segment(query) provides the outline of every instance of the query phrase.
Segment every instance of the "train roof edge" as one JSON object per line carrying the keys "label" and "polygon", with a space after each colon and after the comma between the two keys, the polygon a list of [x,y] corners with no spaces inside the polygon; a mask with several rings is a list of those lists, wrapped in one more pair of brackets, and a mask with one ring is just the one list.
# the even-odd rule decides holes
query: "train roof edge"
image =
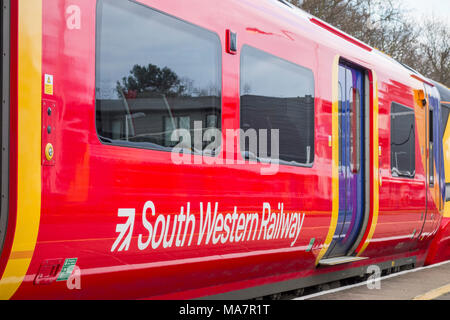
{"label": "train roof edge", "polygon": [[364,45],[368,47],[372,50],[372,53],[376,54],[400,66],[409,72],[429,81],[432,84],[436,85],[441,97],[441,101],[445,101],[450,102],[450,89],[444,85],[425,76],[413,68],[395,59],[389,55],[382,51],[350,35],[336,27],[332,25],[294,5],[290,3],[285,0],[270,0],[270,2],[290,11],[297,16],[310,21],[313,18],[319,21],[325,25],[338,31],[347,37]]}

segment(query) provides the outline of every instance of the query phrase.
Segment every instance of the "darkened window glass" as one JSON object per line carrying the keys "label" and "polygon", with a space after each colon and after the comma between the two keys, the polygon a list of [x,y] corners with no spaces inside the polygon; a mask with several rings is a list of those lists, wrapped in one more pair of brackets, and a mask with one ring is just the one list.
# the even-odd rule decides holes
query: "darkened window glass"
{"label": "darkened window glass", "polygon": [[415,117],[414,110],[394,102],[391,106],[391,167],[392,175],[395,176],[409,177],[411,178],[415,176]]}
{"label": "darkened window glass", "polygon": [[447,108],[446,106],[440,105],[442,106],[441,109],[442,129],[443,127],[442,134],[442,139],[444,136],[445,132],[446,128],[447,128],[450,111],[450,108]]}
{"label": "darkened window glass", "polygon": [[360,169],[360,163],[361,155],[360,157],[361,147],[360,143],[361,141],[361,117],[360,113],[361,105],[361,99],[359,90],[355,88],[352,88],[352,92],[351,111],[351,127],[350,134],[351,146],[350,150],[351,158],[351,171],[354,173],[358,173]]}
{"label": "darkened window glass", "polygon": [[[96,95],[96,120],[98,135],[103,142],[121,145],[170,151],[176,145],[185,138],[178,138],[174,131],[178,129],[188,130],[191,135],[191,142],[187,148],[194,152],[194,131],[203,140],[203,133],[209,128],[221,128],[221,46],[219,37],[211,32],[156,11],[145,6],[128,1],[101,0],[97,10]],[[203,141],[203,148],[211,144],[211,141]]]}
{"label": "darkened window glass", "polygon": [[446,183],[446,202],[450,202],[450,183]]}
{"label": "darkened window glass", "polygon": [[[241,81],[240,86],[241,108],[241,129],[245,132],[249,129],[255,129],[257,133],[262,129],[266,129],[268,137],[267,142],[267,156],[274,158],[271,151],[271,129],[279,129],[279,159],[281,164],[304,165],[311,165],[314,161],[314,76],[312,71],[272,55],[248,46],[244,46],[241,55]],[[249,151],[250,142],[241,141],[241,151],[245,156]],[[257,157],[264,157],[259,147]]]}

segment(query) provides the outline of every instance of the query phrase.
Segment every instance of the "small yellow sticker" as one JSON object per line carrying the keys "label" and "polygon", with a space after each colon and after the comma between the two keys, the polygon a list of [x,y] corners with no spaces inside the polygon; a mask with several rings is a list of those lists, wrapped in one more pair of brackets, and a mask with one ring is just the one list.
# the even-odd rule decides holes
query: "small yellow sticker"
{"label": "small yellow sticker", "polygon": [[49,95],[53,95],[53,75],[51,75],[45,74],[45,81],[44,90],[45,94]]}

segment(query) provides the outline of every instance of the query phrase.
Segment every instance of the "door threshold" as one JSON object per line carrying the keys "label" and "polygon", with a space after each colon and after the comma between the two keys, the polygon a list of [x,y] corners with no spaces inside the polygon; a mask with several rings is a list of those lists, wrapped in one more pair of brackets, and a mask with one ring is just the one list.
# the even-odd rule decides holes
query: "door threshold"
{"label": "door threshold", "polygon": [[331,266],[336,265],[348,263],[355,262],[368,259],[368,257],[358,257],[348,256],[344,256],[342,257],[338,257],[326,259],[323,259],[319,261],[319,265],[327,266]]}

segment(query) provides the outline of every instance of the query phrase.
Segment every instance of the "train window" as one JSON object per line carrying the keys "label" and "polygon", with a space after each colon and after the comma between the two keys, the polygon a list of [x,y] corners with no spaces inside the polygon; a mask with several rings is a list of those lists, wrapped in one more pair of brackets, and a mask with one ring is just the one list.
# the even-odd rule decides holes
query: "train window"
{"label": "train window", "polygon": [[413,109],[403,106],[397,103],[393,102],[391,106],[391,171],[393,176],[413,178],[415,175],[415,117]]}
{"label": "train window", "polygon": [[442,138],[444,137],[445,131],[446,130],[449,117],[450,112],[450,108],[448,108],[442,105],[441,110],[441,111],[442,129]]}
{"label": "train window", "polygon": [[[272,129],[279,129],[278,159],[280,164],[297,165],[312,165],[314,158],[314,76],[312,71],[262,51],[249,46],[244,46],[241,53],[241,77],[240,90],[241,112],[241,128],[245,133],[248,129],[261,130],[267,130],[268,139],[267,144],[267,150],[257,150],[257,155],[260,159],[265,157],[276,158],[276,155],[272,154],[271,147],[273,143],[270,139]],[[249,154],[250,143],[241,140],[241,151],[244,155]]]}
{"label": "train window", "polygon": [[[96,88],[96,124],[99,137],[103,143],[134,147],[170,151],[185,137],[173,133],[178,129],[188,130],[191,134],[191,142],[188,146],[189,151],[194,151],[194,135],[200,134],[201,139],[208,128],[221,128],[221,43],[217,34],[130,1],[102,0],[98,2],[97,15]],[[207,152],[206,147],[213,145],[208,141],[204,141],[202,151],[197,148],[196,152]]]}
{"label": "train window", "polygon": [[351,128],[350,134],[351,146],[350,150],[351,156],[351,170],[353,173],[357,173],[360,171],[361,147],[360,143],[361,139],[361,117],[360,113],[361,107],[361,98],[359,90],[356,88],[352,88],[352,92],[351,111],[350,109],[351,117]]}

